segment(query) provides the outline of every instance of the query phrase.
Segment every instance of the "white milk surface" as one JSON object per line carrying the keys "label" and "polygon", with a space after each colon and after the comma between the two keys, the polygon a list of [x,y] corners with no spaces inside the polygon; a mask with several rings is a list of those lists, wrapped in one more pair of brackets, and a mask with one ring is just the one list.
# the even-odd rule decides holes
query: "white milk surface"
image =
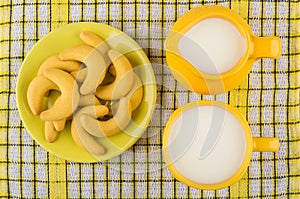
{"label": "white milk surface", "polygon": [[223,19],[217,18],[208,18],[198,23],[191,28],[182,38],[179,42],[178,48],[183,57],[188,61],[196,68],[200,71],[210,74],[221,74],[227,72],[237,64],[239,60],[243,57],[246,51],[246,41],[245,39],[236,28],[236,27],[229,22]]}
{"label": "white milk surface", "polygon": [[198,106],[187,110],[182,113],[182,116],[177,118],[171,130],[168,142],[167,152],[173,164],[180,174],[195,182],[205,184],[210,184],[222,182],[232,176],[238,169],[243,161],[246,148],[246,139],[241,125],[236,117],[226,110],[216,106]]}

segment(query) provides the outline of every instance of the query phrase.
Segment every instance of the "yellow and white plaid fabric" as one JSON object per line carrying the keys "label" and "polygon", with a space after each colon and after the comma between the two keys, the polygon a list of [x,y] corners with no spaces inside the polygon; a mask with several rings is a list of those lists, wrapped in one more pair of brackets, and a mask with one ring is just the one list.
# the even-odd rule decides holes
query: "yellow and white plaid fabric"
{"label": "yellow and white plaid fabric", "polygon": [[[189,1],[161,0],[143,1],[132,0],[122,1],[114,0],[104,1],[82,0],[51,0],[47,1],[27,0],[0,0],[0,198],[169,198],[300,198],[300,149],[299,84],[300,76],[300,4],[296,1],[226,1]],[[87,164],[70,162],[58,158],[44,150],[32,139],[23,125],[16,106],[16,80],[24,57],[38,40],[59,26],[80,21],[94,21],[111,25],[126,32],[142,46],[153,65],[158,85],[157,107],[151,123],[144,135],[137,143],[122,155],[104,163]],[[245,18],[256,36],[279,36],[282,41],[282,55],[279,60],[265,59],[256,62],[251,72],[239,87],[230,92],[216,96],[202,96],[188,91],[175,81],[168,70],[163,49],[164,40],[176,19],[190,9],[203,4],[217,4],[229,7]],[[276,137],[280,138],[281,146],[278,153],[254,153],[248,171],[240,181],[232,186],[218,191],[203,191],[189,187],[174,179],[166,167],[161,155],[163,129],[171,113],[179,106],[200,99],[212,99],[226,102],[237,108],[248,120],[254,136]]]}

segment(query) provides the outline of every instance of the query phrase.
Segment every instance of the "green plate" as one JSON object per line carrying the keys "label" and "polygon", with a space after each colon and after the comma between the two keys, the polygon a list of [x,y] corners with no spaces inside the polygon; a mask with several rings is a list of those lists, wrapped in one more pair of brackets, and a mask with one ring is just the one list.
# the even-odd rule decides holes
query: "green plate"
{"label": "green plate", "polygon": [[[155,77],[150,63],[147,57],[139,45],[125,33],[110,26],[97,23],[86,22],[70,24],[59,28],[50,33],[39,41],[31,50],[26,57],[22,65],[17,82],[17,104],[21,118],[27,130],[36,142],[40,144],[43,148],[61,158],[72,161],[81,162],[93,162],[104,161],[114,157],[122,153],[134,144],[144,132],[150,122],[155,107],[156,99],[156,90]],[[70,131],[70,125],[68,122],[64,131],[60,132],[55,142],[49,143],[45,140],[44,131],[44,123],[39,116],[34,116],[29,107],[27,100],[27,90],[31,81],[37,74],[38,69],[41,63],[49,56],[57,54],[64,49],[75,45],[82,44],[79,35],[81,31],[88,31],[98,35],[105,40],[111,48],[125,54],[134,67],[135,72],[139,75],[144,85],[144,93],[143,100],[139,107],[134,112],[132,118],[133,120],[124,131],[114,136],[107,138],[98,138],[99,143],[104,146],[107,150],[106,154],[99,156],[94,156],[78,147],[73,140]]]}

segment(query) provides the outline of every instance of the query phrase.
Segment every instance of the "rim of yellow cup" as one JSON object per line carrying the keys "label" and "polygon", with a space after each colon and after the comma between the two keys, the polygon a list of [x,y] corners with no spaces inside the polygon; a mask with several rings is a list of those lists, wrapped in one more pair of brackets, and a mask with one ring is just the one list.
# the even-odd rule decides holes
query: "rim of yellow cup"
{"label": "rim of yellow cup", "polygon": [[[250,128],[247,122],[240,112],[231,106],[227,104],[221,102],[213,101],[203,100],[189,103],[175,110],[168,121],[164,130],[163,137],[163,153],[165,161],[169,169],[175,178],[180,181],[188,185],[199,189],[210,190],[215,190],[227,187],[233,184],[242,178],[243,175],[246,171],[249,165],[253,150],[253,140]],[[238,170],[229,178],[221,182],[213,184],[204,184],[192,181],[181,174],[176,168],[170,158],[168,154],[167,148],[169,141],[169,136],[173,125],[176,120],[183,112],[187,110],[199,106],[216,106],[225,109],[235,116],[238,120],[242,126],[245,137],[245,153],[244,158]]]}
{"label": "rim of yellow cup", "polygon": [[[252,32],[249,26],[242,17],[235,12],[228,8],[222,6],[216,5],[204,5],[192,9],[187,12],[178,19],[173,26],[168,37],[166,39],[166,49],[167,57],[169,53],[178,55],[185,67],[181,67],[181,70],[190,70],[194,75],[199,76],[205,79],[209,79],[213,80],[220,79],[225,79],[234,75],[237,71],[242,70],[248,71],[250,68],[243,67],[246,63],[250,57],[253,50],[253,46],[251,44],[251,34]],[[197,70],[194,66],[182,57],[178,49],[178,43],[185,33],[190,30],[193,26],[202,21],[209,18],[216,18],[223,19],[229,22],[236,28],[245,39],[246,43],[246,50],[243,56],[236,65],[232,67],[229,71],[223,73],[217,74],[209,74],[202,71]],[[167,61],[172,63],[172,59]],[[245,78],[243,77],[235,77],[238,78]],[[169,46],[172,49],[168,49]]]}

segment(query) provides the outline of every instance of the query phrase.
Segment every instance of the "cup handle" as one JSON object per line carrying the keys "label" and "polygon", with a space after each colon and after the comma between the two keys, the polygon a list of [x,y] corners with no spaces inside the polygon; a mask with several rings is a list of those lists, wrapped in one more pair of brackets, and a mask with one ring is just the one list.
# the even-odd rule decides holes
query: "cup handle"
{"label": "cup handle", "polygon": [[279,150],[280,143],[278,138],[268,138],[254,137],[253,140],[253,151],[256,152],[275,152]]}
{"label": "cup handle", "polygon": [[264,58],[279,58],[281,53],[281,41],[279,37],[272,36],[268,37],[260,37],[252,36],[253,46],[253,51],[251,56],[250,57],[255,59]]}

